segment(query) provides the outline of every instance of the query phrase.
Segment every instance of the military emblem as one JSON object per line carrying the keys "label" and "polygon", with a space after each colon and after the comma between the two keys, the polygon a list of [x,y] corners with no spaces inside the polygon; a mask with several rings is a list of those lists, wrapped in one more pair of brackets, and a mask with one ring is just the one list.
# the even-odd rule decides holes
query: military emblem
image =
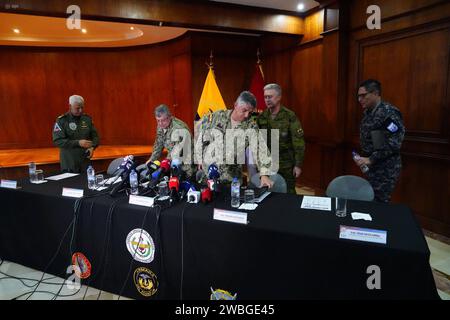
{"label": "military emblem", "polygon": [[158,288],[158,281],[156,276],[149,268],[141,267],[136,269],[133,276],[133,280],[138,291],[142,295],[146,297],[150,297],[156,293]]}
{"label": "military emblem", "polygon": [[391,123],[387,126],[387,130],[392,133],[394,133],[398,131],[398,126],[393,122],[389,122]]}
{"label": "military emblem", "polygon": [[62,131],[62,130],[59,125],[60,124],[56,123],[55,124],[53,131],[54,132],[58,132]]}
{"label": "military emblem", "polygon": [[79,268],[74,268],[76,276],[80,278],[80,279],[84,279],[88,278],[91,274],[91,264],[84,254],[80,253],[81,252],[77,252],[72,255],[72,265],[76,266]]}
{"label": "military emblem", "polygon": [[236,292],[233,296],[230,292],[220,289],[214,290],[211,286],[211,291],[210,300],[236,300],[237,296],[237,294]]}
{"label": "military emblem", "polygon": [[69,128],[74,131],[78,128],[77,127],[76,123],[72,122],[69,123]]}
{"label": "military emblem", "polygon": [[150,263],[154,260],[155,248],[154,242],[152,238],[148,232],[143,229],[138,228],[131,231],[128,235],[126,241],[126,245],[128,250],[132,256],[135,260],[144,263]]}

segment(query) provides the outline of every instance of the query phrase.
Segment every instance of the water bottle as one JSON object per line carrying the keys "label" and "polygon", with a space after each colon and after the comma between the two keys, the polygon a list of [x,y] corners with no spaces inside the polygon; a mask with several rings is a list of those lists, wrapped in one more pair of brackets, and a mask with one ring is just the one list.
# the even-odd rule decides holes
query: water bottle
{"label": "water bottle", "polygon": [[238,208],[240,204],[240,184],[239,180],[235,177],[232,182],[231,187],[231,206],[235,208]]}
{"label": "water bottle", "polygon": [[90,165],[87,169],[88,189],[95,189],[95,172],[94,168]]}
{"label": "water bottle", "polygon": [[[365,172],[369,171],[369,167],[367,165],[363,164],[360,167],[360,168],[363,173],[367,173]],[[360,159],[360,155],[357,152],[353,151],[352,154],[354,160],[356,161]]]}
{"label": "water bottle", "polygon": [[29,165],[29,172],[30,182],[34,182],[37,181],[36,170],[36,164],[34,162],[30,162]]}
{"label": "water bottle", "polygon": [[131,194],[136,195],[138,194],[138,179],[136,171],[133,169],[130,174],[129,177],[130,184],[131,190]]}

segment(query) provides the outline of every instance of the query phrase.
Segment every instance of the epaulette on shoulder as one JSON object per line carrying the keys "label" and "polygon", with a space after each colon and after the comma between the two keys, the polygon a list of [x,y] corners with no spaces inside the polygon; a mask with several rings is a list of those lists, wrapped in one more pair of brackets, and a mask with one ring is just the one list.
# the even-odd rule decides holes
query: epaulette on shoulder
{"label": "epaulette on shoulder", "polygon": [[62,118],[66,116],[66,114],[62,114],[56,118],[58,119]]}

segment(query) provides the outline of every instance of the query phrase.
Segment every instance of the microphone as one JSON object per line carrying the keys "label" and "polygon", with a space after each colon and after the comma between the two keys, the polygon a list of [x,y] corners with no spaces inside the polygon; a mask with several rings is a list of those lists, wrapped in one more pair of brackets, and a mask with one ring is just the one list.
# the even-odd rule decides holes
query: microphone
{"label": "microphone", "polygon": [[206,204],[212,201],[212,193],[210,189],[206,187],[207,188],[202,188],[201,193],[201,201]]}
{"label": "microphone", "polygon": [[159,169],[160,165],[160,161],[156,160],[152,162],[148,162],[147,161],[145,170],[141,173],[141,182],[146,182],[144,181],[152,180],[152,174]]}
{"label": "microphone", "polygon": [[195,187],[191,184],[192,183],[188,181],[184,181],[180,183],[180,187],[178,188],[181,190],[180,193],[180,199],[183,199],[185,196],[190,190],[195,191],[196,191]]}
{"label": "microphone", "polygon": [[210,165],[208,169],[208,178],[214,180],[216,180],[220,178],[220,173],[218,168],[216,164],[214,163]]}
{"label": "microphone", "polygon": [[201,184],[205,176],[205,174],[202,170],[198,170],[196,173],[195,180],[197,184]]}
{"label": "microphone", "polygon": [[120,175],[122,179],[122,181],[114,186],[110,193],[111,196],[116,196],[119,192],[120,191],[128,185],[129,185],[129,178],[130,172],[134,169],[136,169],[137,165],[134,161],[134,157],[131,155],[124,157],[124,160],[118,169],[122,170],[121,174]]}
{"label": "microphone", "polygon": [[208,187],[213,191],[218,192],[220,191],[219,184],[220,173],[218,168],[216,164],[214,163],[210,165],[208,169]]}
{"label": "microphone", "polygon": [[166,173],[170,172],[170,168],[171,162],[169,159],[165,159],[161,162],[160,166],[160,170],[161,168],[163,172]]}
{"label": "microphone", "polygon": [[180,182],[179,184],[179,178],[177,177],[171,177],[169,181],[169,186],[171,198],[174,200],[180,200],[179,194],[178,194]]}
{"label": "microphone", "polygon": [[169,189],[178,192],[179,190],[180,183],[178,177],[172,177],[171,179],[170,177],[169,184]]}

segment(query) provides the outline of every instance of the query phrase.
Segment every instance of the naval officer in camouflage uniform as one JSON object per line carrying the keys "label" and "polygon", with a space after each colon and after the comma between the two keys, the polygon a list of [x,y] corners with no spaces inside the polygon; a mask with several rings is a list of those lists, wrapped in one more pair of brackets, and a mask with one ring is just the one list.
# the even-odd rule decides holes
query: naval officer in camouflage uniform
{"label": "naval officer in camouflage uniform", "polygon": [[93,155],[94,149],[99,145],[99,137],[96,129],[90,116],[83,113],[84,103],[83,97],[76,95],[69,96],[69,112],[59,116],[56,120],[53,130],[53,142],[60,150],[60,160],[61,170],[64,172],[80,173],[85,171],[89,162]]}
{"label": "naval officer in camouflage uniform", "polygon": [[[211,140],[211,129],[216,129],[223,134],[223,143],[224,153],[223,151],[224,160],[222,164],[217,164],[219,169],[221,182],[227,184],[231,183],[234,177],[241,180],[242,176],[242,164],[239,164],[237,160],[238,155],[233,155],[235,162],[232,164],[226,163],[227,155],[225,151],[226,140],[226,132],[230,129],[243,129],[241,130],[253,129],[252,134],[258,135],[259,129],[255,120],[251,115],[256,108],[256,99],[252,93],[248,91],[243,91],[237,99],[232,110],[220,110],[202,117],[199,130],[199,136],[203,137],[202,141]],[[273,186],[273,182],[268,176],[272,174],[270,158],[266,162],[261,161],[261,157],[257,157],[257,163],[260,175],[261,187],[266,186],[270,188]],[[254,155],[259,155],[258,150],[255,145],[249,144],[249,140],[258,138],[253,136],[246,139],[238,140],[238,144],[246,144],[244,145],[239,145],[234,150],[241,150],[245,153],[245,149],[249,147]],[[205,162],[205,142],[203,142],[202,149],[202,161],[201,167],[206,175],[210,164]],[[259,149],[263,153],[268,150],[265,141],[259,141],[258,145]]]}
{"label": "naval officer in camouflage uniform", "polygon": [[[261,129],[279,129],[279,169],[278,173],[285,179],[288,193],[296,193],[295,188],[296,179],[300,176],[304,157],[305,149],[304,133],[300,122],[295,113],[291,110],[281,105],[282,90],[278,84],[269,84],[264,87],[264,97],[267,109],[259,115],[257,120],[258,124]],[[270,131],[268,135],[270,142]],[[268,145],[271,145],[269,141]]]}
{"label": "naval officer in camouflage uniform", "polygon": [[405,133],[405,128],[403,122],[402,115],[396,107],[381,99],[381,84],[376,80],[370,79],[361,83],[358,92],[358,100],[364,111],[360,129],[360,141],[362,152],[362,157],[358,160],[354,160],[359,167],[364,164],[368,166],[369,170],[366,175],[375,192],[375,200],[382,202],[389,202],[393,190],[401,172],[401,162],[400,149]]}
{"label": "naval officer in camouflage uniform", "polygon": [[[173,156],[172,152],[177,144],[181,141],[185,142],[190,144],[189,152],[190,150],[190,156],[181,153],[179,159],[183,161],[182,170],[187,173],[188,176],[191,176],[193,172],[192,165],[192,157],[193,147],[192,136],[189,128],[185,122],[171,115],[171,113],[167,105],[162,104],[155,108],[154,112],[157,123],[157,129],[155,142],[153,148],[152,154],[148,162],[158,160],[161,156],[164,148],[168,151],[167,158],[172,160],[174,155]],[[176,130],[180,130],[179,133],[184,133],[182,141],[181,138],[177,141],[172,139],[172,134]]]}

